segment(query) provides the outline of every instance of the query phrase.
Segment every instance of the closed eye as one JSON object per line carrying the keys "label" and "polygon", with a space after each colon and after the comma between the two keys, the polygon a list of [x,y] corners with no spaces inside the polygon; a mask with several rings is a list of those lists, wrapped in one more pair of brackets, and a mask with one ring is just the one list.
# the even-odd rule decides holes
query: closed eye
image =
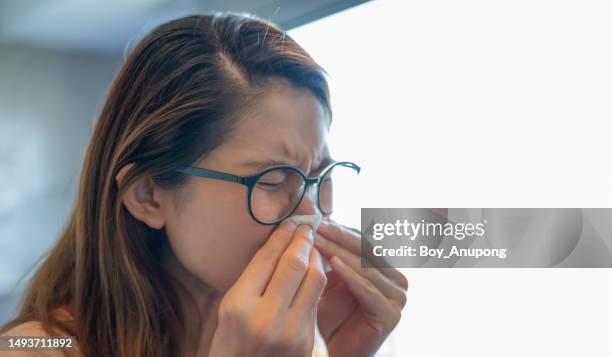
{"label": "closed eye", "polygon": [[259,181],[258,183],[257,181],[256,187],[263,190],[272,191],[278,190],[283,186],[283,182],[276,183],[274,182],[263,182]]}
{"label": "closed eye", "polygon": [[278,183],[272,182],[264,182],[258,181],[257,183],[258,185],[271,186],[278,186],[282,184],[284,182],[276,182]]}

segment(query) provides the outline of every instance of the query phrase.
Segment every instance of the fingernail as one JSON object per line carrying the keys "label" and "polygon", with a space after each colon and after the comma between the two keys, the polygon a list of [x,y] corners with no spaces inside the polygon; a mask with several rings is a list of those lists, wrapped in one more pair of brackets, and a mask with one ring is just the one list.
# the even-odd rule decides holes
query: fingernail
{"label": "fingernail", "polygon": [[331,261],[335,261],[338,266],[343,266],[345,265],[343,261],[337,256],[333,256],[330,260]]}
{"label": "fingernail", "polygon": [[326,221],[321,221],[320,226],[321,227],[325,230],[328,230],[334,226],[333,222],[329,220],[324,220]]}
{"label": "fingernail", "polygon": [[297,228],[297,224],[292,220],[287,220],[286,222],[285,220],[284,226],[287,230],[291,231],[295,231]]}

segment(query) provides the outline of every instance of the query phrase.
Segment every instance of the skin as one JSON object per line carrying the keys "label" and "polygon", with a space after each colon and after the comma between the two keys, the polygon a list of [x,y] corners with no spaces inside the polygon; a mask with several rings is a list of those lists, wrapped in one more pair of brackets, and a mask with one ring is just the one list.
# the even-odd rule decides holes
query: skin
{"label": "skin", "polygon": [[[163,260],[165,266],[183,287],[179,292],[187,320],[183,344],[188,356],[310,356],[314,339],[313,332],[316,315],[331,357],[352,356],[372,356],[397,323],[405,303],[406,279],[395,269],[361,269],[359,259],[359,233],[325,218],[317,233],[311,237],[306,226],[294,227],[261,225],[250,217],[245,202],[246,186],[224,181],[190,177],[186,185],[177,190],[165,190],[155,185],[150,178],[144,178],[129,187],[123,202],[132,215],[154,229],[166,228],[170,245]],[[309,91],[273,81],[262,98],[242,121],[230,138],[194,166],[241,175],[253,174],[270,165],[257,166],[252,163],[273,160],[299,167],[311,177],[316,175],[315,169],[329,156],[327,141],[330,119],[318,100]],[[305,196],[294,214],[314,214],[318,209],[309,194]],[[320,261],[321,254],[331,259],[333,272],[325,274]],[[127,166],[117,176],[118,182],[127,171]]]}

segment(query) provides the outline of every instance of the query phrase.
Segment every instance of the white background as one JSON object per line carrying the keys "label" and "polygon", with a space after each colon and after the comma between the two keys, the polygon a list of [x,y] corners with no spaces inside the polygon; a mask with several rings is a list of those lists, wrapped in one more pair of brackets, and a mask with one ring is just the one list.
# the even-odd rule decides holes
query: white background
{"label": "white background", "polygon": [[[334,158],[355,161],[363,167],[354,201],[348,203],[335,218],[353,226],[359,226],[359,211],[354,207],[611,207],[612,198],[611,131],[612,91],[612,2],[598,1],[403,1],[373,1],[289,32],[330,74],[334,120],[330,141]],[[401,323],[380,352],[380,356],[611,356],[609,337],[612,318],[612,270],[601,269],[405,269],[411,285]]]}

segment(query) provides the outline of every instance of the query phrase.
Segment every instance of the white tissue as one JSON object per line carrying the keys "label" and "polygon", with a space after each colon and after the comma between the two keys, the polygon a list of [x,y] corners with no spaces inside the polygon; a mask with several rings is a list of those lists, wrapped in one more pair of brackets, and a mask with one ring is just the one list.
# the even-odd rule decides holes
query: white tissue
{"label": "white tissue", "polygon": [[[315,214],[313,215],[294,215],[287,218],[283,221],[291,220],[298,225],[307,224],[311,225],[314,234],[316,232],[320,223],[322,218],[322,214]],[[321,259],[323,267],[325,272],[328,272],[332,270],[328,260],[321,255]]]}
{"label": "white tissue", "polygon": [[314,215],[294,215],[287,218],[283,221],[291,220],[297,224],[298,225],[304,224],[308,224],[312,226],[313,232],[316,232],[320,223],[322,217],[319,213]]}

